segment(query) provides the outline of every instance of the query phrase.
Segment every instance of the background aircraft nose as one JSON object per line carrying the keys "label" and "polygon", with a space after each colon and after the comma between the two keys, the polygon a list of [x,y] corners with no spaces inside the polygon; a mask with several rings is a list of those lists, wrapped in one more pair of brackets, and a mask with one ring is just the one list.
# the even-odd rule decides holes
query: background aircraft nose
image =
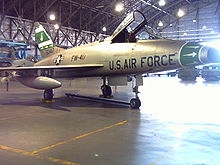
{"label": "background aircraft nose", "polygon": [[209,47],[207,54],[208,61],[210,61],[212,63],[220,63],[220,50],[219,50],[216,48]]}

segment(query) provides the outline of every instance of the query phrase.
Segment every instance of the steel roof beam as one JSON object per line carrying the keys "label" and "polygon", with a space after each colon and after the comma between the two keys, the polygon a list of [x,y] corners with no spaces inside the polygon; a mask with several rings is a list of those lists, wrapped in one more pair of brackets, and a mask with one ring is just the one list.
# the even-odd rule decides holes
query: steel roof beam
{"label": "steel roof beam", "polygon": [[[63,24],[67,23],[70,18],[71,20],[71,16],[72,18],[83,6],[85,4],[91,0],[87,0],[85,1],[81,4],[80,5],[74,12],[70,14],[68,18],[67,18],[61,23]],[[70,1],[71,3],[71,0]]]}
{"label": "steel roof beam", "polygon": [[[46,9],[44,9],[44,11],[40,13],[36,19],[37,20],[39,20],[47,11],[48,13],[48,10],[59,0],[52,0],[54,1],[50,2],[49,7],[48,5]],[[46,3],[46,2],[45,1],[45,3]]]}
{"label": "steel roof beam", "polygon": [[[89,9],[90,10],[94,12],[101,12],[101,13],[113,16],[117,16],[116,15],[108,12],[102,11],[101,10],[90,6],[85,4],[83,4],[81,8]],[[81,5],[80,3],[72,1],[72,0],[68,1],[70,0],[62,0],[62,2],[67,3],[69,3],[71,1],[71,2],[74,6],[78,6],[77,7]],[[103,0],[99,1],[102,2],[102,1]]]}
{"label": "steel roof beam", "polygon": [[149,0],[147,2],[144,0],[140,0],[140,1],[149,6],[155,9],[168,15],[172,15],[171,14],[160,8],[156,6],[149,2],[151,1]]}

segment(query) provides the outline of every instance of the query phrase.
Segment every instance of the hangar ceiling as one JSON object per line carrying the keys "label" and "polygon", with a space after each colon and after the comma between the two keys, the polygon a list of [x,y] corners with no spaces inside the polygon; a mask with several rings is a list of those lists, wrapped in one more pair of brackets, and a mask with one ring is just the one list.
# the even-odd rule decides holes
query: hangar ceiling
{"label": "hangar ceiling", "polygon": [[[112,1],[106,0],[30,0],[1,0],[0,8],[1,16],[0,27],[3,21],[6,16],[13,16],[9,18],[26,19],[31,20],[32,24],[36,21],[45,22],[43,23],[53,24],[57,23],[61,26],[71,28],[78,29],[77,34],[75,34],[75,40],[79,38],[80,34],[84,40],[87,40],[81,34],[84,31],[93,32],[94,41],[100,33],[110,35],[126,15],[128,13],[136,9],[142,11],[145,15],[148,21],[148,25],[154,28],[159,33],[162,35],[164,34],[160,32],[167,31],[164,29],[170,28],[171,23],[175,27],[175,31],[179,31],[178,26],[180,18],[176,17],[176,13],[180,8],[186,11],[186,15],[192,13],[197,13],[204,8],[212,4],[217,4],[213,10],[217,16],[216,24],[220,25],[219,13],[220,9],[220,0],[166,0],[166,6],[159,6],[158,4],[159,0],[110,0]],[[124,10],[121,12],[115,12],[115,5],[120,2],[120,3],[124,4]],[[50,21],[48,17],[52,13],[54,13],[56,17],[56,21]],[[66,29],[61,32],[67,34],[62,38],[67,38],[67,40],[71,41],[71,38],[67,37],[68,33]],[[158,21],[163,21],[164,25],[158,28]],[[105,32],[101,31],[104,25],[108,31]],[[30,32],[29,37],[30,38],[32,26],[30,24],[30,30],[25,30]],[[54,41],[58,40],[56,33],[54,36]],[[81,45],[76,43],[71,43],[72,46]],[[27,36],[26,38],[26,42],[29,41]],[[3,33],[3,30],[0,32]]]}

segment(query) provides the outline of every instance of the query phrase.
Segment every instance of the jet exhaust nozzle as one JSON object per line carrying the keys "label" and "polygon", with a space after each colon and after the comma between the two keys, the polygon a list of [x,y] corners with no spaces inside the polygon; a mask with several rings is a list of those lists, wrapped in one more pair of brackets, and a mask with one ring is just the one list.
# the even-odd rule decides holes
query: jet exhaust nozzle
{"label": "jet exhaust nozzle", "polygon": [[209,48],[208,53],[207,51],[207,56],[208,60],[212,63],[220,63],[220,51],[218,49],[214,48]]}
{"label": "jet exhaust nozzle", "polygon": [[61,83],[58,81],[54,79],[46,77],[41,76],[35,77],[29,77],[17,76],[14,78],[24,85],[35,89],[39,89],[43,90],[48,89],[53,89],[61,87]]}
{"label": "jet exhaust nozzle", "polygon": [[220,51],[218,49],[211,47],[205,46],[207,47],[203,47],[201,50],[200,55],[199,57],[201,62],[205,64],[210,63],[220,63]]}

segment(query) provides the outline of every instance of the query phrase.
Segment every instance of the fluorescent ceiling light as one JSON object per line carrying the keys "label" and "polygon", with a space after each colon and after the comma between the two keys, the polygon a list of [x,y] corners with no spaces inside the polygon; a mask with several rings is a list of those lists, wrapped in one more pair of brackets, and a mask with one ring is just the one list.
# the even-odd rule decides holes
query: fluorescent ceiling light
{"label": "fluorescent ceiling light", "polygon": [[166,1],[164,0],[160,0],[159,2],[159,6],[161,6],[161,7],[166,5]]}
{"label": "fluorescent ceiling light", "polygon": [[116,3],[115,10],[118,12],[120,12],[124,10],[124,5],[122,3],[118,3],[117,5]]}
{"label": "fluorescent ceiling light", "polygon": [[158,26],[161,27],[163,26],[163,22],[161,21],[159,21]]}
{"label": "fluorescent ceiling light", "polygon": [[177,13],[178,18],[179,17],[183,17],[185,14],[185,12],[183,10],[179,9]]}
{"label": "fluorescent ceiling light", "polygon": [[106,27],[103,27],[102,30],[104,32],[108,31],[107,30]]}
{"label": "fluorescent ceiling light", "polygon": [[59,25],[57,24],[55,24],[54,27],[57,31],[59,29]]}
{"label": "fluorescent ceiling light", "polygon": [[203,30],[207,29],[207,26],[203,25],[205,26],[202,26],[202,29],[205,29]]}
{"label": "fluorescent ceiling light", "polygon": [[57,18],[56,17],[54,14],[50,14],[49,17],[50,20],[53,21]]}

